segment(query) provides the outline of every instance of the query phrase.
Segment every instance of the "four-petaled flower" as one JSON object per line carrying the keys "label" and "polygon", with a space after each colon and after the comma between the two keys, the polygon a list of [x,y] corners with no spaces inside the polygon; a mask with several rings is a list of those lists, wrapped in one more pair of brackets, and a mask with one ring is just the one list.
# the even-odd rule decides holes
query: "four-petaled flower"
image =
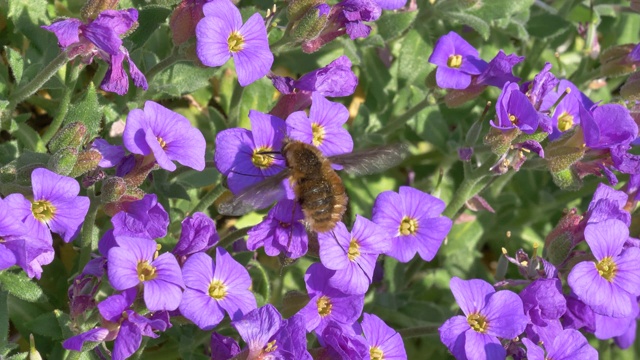
{"label": "four-petaled flower", "polygon": [[229,0],[214,0],[204,5],[203,9],[204,17],[196,26],[196,36],[197,40],[196,47],[198,57],[204,65],[215,67],[225,64],[231,56],[234,60],[240,86],[246,86],[263,77],[270,71],[274,59],[269,47],[266,29],[263,19],[259,13],[252,15],[243,26],[241,14],[237,7]]}
{"label": "four-petaled flower", "polygon": [[428,61],[433,64],[437,65],[436,74],[436,82],[439,87],[447,89],[466,89],[471,83],[472,75],[479,75],[485,70],[488,64],[479,57],[478,51],[459,35],[452,31],[438,39],[434,47],[434,49]]}

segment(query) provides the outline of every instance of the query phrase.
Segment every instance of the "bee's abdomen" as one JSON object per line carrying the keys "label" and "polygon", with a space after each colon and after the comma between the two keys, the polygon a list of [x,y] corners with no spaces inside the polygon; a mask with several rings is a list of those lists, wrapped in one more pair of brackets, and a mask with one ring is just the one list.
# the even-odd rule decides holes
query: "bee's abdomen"
{"label": "bee's abdomen", "polygon": [[298,199],[300,203],[310,228],[317,232],[325,232],[334,228],[336,223],[341,220],[343,215],[346,210],[347,199],[344,187],[340,178],[334,171],[325,172],[322,176],[311,178],[306,177],[299,179],[296,189]]}

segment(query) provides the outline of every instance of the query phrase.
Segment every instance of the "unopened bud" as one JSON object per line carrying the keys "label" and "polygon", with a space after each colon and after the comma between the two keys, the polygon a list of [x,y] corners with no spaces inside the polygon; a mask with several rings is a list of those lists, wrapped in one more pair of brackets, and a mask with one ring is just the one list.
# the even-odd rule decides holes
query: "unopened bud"
{"label": "unopened bud", "polygon": [[428,89],[434,89],[438,88],[438,86],[436,82],[436,69],[435,69],[429,73],[426,77],[425,80],[425,84]]}
{"label": "unopened bud", "polygon": [[117,6],[120,0],[88,0],[85,4],[81,10],[81,17],[85,20],[92,20],[96,18],[100,13],[106,10],[115,9]]}
{"label": "unopened bud", "polygon": [[289,2],[286,10],[286,14],[289,21],[293,22],[298,20],[305,16],[310,9],[319,5],[324,4],[324,0],[293,0]]}
{"label": "unopened bud", "polygon": [[328,20],[328,15],[330,11],[330,6],[326,4],[320,4],[306,12],[300,20],[296,22],[292,29],[291,35],[294,40],[301,41],[307,41],[315,38],[319,35],[326,25]]}
{"label": "unopened bud", "polygon": [[582,181],[579,177],[573,170],[569,168],[558,172],[553,172],[551,173],[554,183],[559,187],[564,190],[574,191],[579,190],[582,186]]}
{"label": "unopened bud", "polygon": [[42,360],[42,358],[40,354],[37,350],[35,346],[35,342],[33,334],[30,334],[30,343],[29,360]]}
{"label": "unopened bud", "polygon": [[101,153],[95,149],[89,149],[78,154],[77,162],[68,176],[75,178],[97,168],[99,163],[102,158]]}
{"label": "unopened bud", "polygon": [[70,174],[74,167],[78,158],[78,149],[71,147],[66,147],[55,152],[49,159],[47,166],[48,169],[60,175],[66,176]]}
{"label": "unopened bud", "polygon": [[101,198],[102,203],[106,203],[118,201],[122,196],[126,193],[127,189],[126,183],[123,178],[119,177],[110,177],[103,181],[102,189]]}
{"label": "unopened bud", "polygon": [[573,130],[573,134],[569,133],[557,141],[550,143],[546,150],[545,158],[547,161],[547,165],[552,174],[567,169],[572,165],[583,158],[587,149],[583,144],[584,135],[581,128],[578,127]]}
{"label": "unopened bud", "polygon": [[513,140],[518,136],[520,132],[518,129],[514,129],[506,131],[503,131],[495,128],[491,128],[489,132],[484,139],[484,144],[489,145],[493,153],[497,155],[501,155],[507,152],[509,149]]}
{"label": "unopened bud", "polygon": [[602,76],[620,76],[636,71],[636,64],[628,58],[635,45],[633,44],[626,44],[612,47],[607,49],[601,53],[600,58],[601,65],[600,72]]}
{"label": "unopened bud", "polygon": [[548,261],[557,266],[563,263],[568,257],[570,252],[573,247],[572,241],[570,235],[566,233],[562,233],[553,238],[549,240],[547,245],[545,249]]}
{"label": "unopened bud", "polygon": [[636,101],[640,100],[640,72],[636,72],[629,77],[624,85],[620,88],[620,93],[626,100]]}
{"label": "unopened bud", "polygon": [[195,29],[197,24],[204,16],[202,8],[205,2],[189,0],[183,0],[175,9],[172,14],[169,23],[171,30],[173,43],[177,46],[182,44],[191,38],[195,36]]}
{"label": "unopened bud", "polygon": [[56,153],[64,148],[77,148],[84,143],[85,138],[87,131],[87,129],[85,125],[79,122],[74,122],[66,125],[55,134],[48,144],[48,148],[51,153]]}

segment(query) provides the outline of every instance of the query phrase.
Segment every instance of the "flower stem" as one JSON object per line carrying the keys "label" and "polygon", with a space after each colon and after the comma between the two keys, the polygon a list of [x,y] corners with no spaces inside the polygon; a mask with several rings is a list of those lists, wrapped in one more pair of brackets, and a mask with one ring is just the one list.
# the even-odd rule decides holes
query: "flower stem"
{"label": "flower stem", "polygon": [[81,66],[72,62],[68,62],[65,83],[66,88],[59,105],[59,110],[52,122],[42,137],[43,143],[47,144],[57,132],[67,114],[74,90],[79,74]]}
{"label": "flower stem", "polygon": [[208,207],[212,205],[215,201],[226,189],[219,183],[204,196],[189,213],[193,214],[196,212],[204,212]]}
{"label": "flower stem", "polygon": [[44,85],[61,67],[69,61],[68,55],[66,51],[62,51],[59,55],[52,60],[48,65],[43,68],[41,72],[36,75],[30,82],[13,92],[9,98],[9,103],[0,117],[0,123],[4,125],[5,122],[11,115],[16,106],[27,98],[32,95]]}
{"label": "flower stem", "polygon": [[186,61],[186,59],[179,54],[178,48],[174,48],[174,49],[170,55],[157,63],[149,69],[145,75],[148,83],[150,84],[155,76],[164,70],[168,68],[181,61]]}
{"label": "flower stem", "polygon": [[460,210],[468,200],[483,190],[486,185],[491,181],[491,174],[489,170],[495,162],[495,156],[492,156],[480,167],[470,172],[465,178],[454,194],[453,197],[445,209],[443,215],[452,219],[454,219]]}
{"label": "flower stem", "polygon": [[438,103],[429,93],[422,101],[415,105],[404,113],[396,117],[391,118],[387,125],[379,131],[383,135],[387,135],[392,133],[406,124],[406,122],[412,118],[416,115],[421,111],[430,106],[435,105]]}
{"label": "flower stem", "polygon": [[415,327],[402,329],[401,328],[398,332],[404,340],[405,339],[415,337],[433,336],[438,334],[438,325],[430,325],[426,326]]}
{"label": "flower stem", "polygon": [[[226,248],[231,245],[237,240],[242,238],[247,235],[248,231],[252,228],[252,226],[248,226],[248,227],[241,228],[230,233],[220,240],[216,245],[216,247],[225,248]],[[212,248],[213,251],[215,251],[215,248]]]}
{"label": "flower stem", "polygon": [[91,187],[86,191],[90,200],[90,206],[83,225],[81,235],[81,251],[78,266],[78,270],[81,271],[90,260],[93,249],[93,236],[97,211],[100,205],[100,199],[95,196],[93,187]]}

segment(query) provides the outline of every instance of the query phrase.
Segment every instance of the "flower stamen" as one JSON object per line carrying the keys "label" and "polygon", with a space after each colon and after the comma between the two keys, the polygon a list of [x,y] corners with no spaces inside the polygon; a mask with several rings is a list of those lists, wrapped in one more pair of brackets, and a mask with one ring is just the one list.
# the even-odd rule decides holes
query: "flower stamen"
{"label": "flower stamen", "polygon": [[460,68],[462,64],[462,56],[460,55],[450,55],[447,61],[447,66],[451,68]]}
{"label": "flower stamen", "polygon": [[371,346],[370,349],[369,354],[370,352],[370,360],[384,360],[384,355],[383,350],[376,346]]}
{"label": "flower stamen", "polygon": [[39,221],[45,223],[52,219],[56,213],[56,209],[50,201],[44,200],[32,201],[31,211],[34,217]]}
{"label": "flower stamen", "polygon": [[571,129],[574,123],[574,117],[570,114],[565,111],[558,117],[558,129],[563,132],[568,130]]}
{"label": "flower stamen", "polygon": [[332,304],[330,298],[324,295],[317,300],[317,306],[319,315],[322,317],[328,316],[331,312],[332,308]]}
{"label": "flower stamen", "polygon": [[261,169],[269,168],[275,159],[267,153],[273,150],[269,147],[259,147],[254,149],[252,157],[252,163],[257,167]]}
{"label": "flower stamen", "polygon": [[323,126],[319,124],[314,122],[311,126],[312,126],[312,141],[313,145],[317,147],[321,145],[323,142],[326,134],[325,130]]}
{"label": "flower stamen", "polygon": [[237,52],[241,51],[244,47],[245,39],[239,32],[235,31],[229,35],[227,42],[228,40],[228,48],[230,52]]}
{"label": "flower stamen", "polygon": [[473,313],[475,314],[472,314],[467,317],[467,321],[471,328],[477,332],[481,333],[485,333],[488,329],[488,322],[485,316],[482,315],[478,313]]}
{"label": "flower stamen", "polygon": [[227,294],[227,288],[225,284],[221,281],[219,280],[213,280],[210,285],[208,291],[209,295],[214,299],[216,300],[220,300],[224,299]]}
{"label": "flower stamen", "polygon": [[617,264],[613,261],[612,257],[606,257],[601,260],[595,265],[598,271],[599,275],[603,277],[606,281],[612,282],[617,272]]}
{"label": "flower stamen", "polygon": [[348,260],[353,261],[360,256],[359,246],[360,248],[360,246],[355,238],[352,238],[350,242],[349,248],[348,251]]}
{"label": "flower stamen", "polygon": [[410,235],[415,235],[417,231],[418,227],[418,223],[416,219],[411,218],[407,216],[404,216],[399,227],[399,231],[401,235],[405,236]]}
{"label": "flower stamen", "polygon": [[143,260],[138,262],[137,267],[137,271],[138,277],[141,282],[148,281],[155,279],[157,277],[156,268],[150,264],[147,260]]}

